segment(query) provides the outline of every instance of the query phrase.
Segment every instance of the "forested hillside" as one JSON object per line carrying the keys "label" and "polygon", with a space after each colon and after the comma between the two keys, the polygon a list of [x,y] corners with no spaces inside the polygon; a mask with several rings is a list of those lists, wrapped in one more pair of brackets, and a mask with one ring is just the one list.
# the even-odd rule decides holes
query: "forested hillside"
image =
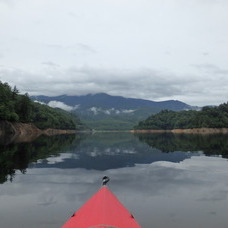
{"label": "forested hillside", "polygon": [[178,129],[201,128],[228,128],[228,103],[224,103],[216,107],[203,107],[201,111],[193,111],[195,110],[177,112],[165,110],[162,111],[157,114],[151,116],[144,121],[140,121],[138,125],[133,128],[136,129],[161,129],[165,130]]}
{"label": "forested hillside", "polygon": [[90,94],[78,96],[72,96],[64,95],[52,97],[46,96],[34,96],[30,98],[47,104],[51,106],[51,102],[58,103],[61,107],[67,105],[71,110],[71,112],[79,116],[82,121],[88,125],[91,129],[100,130],[129,130],[133,128],[138,122],[145,119],[149,116],[158,112],[165,109],[176,111],[187,110],[195,110],[199,108],[197,107],[188,105],[180,101],[174,100],[155,102],[155,101],[133,98],[128,98],[120,96],[113,96],[108,94],[102,93],[95,94]]}
{"label": "forested hillside", "polygon": [[73,114],[59,109],[55,109],[51,108],[46,105],[43,105],[33,101],[29,98],[28,94],[20,95],[18,90],[16,87],[12,88],[6,83],[2,83],[0,80],[0,120],[5,120],[13,122],[32,123],[36,126],[41,129],[49,128],[64,129],[74,129],[81,128],[83,125],[77,116]]}

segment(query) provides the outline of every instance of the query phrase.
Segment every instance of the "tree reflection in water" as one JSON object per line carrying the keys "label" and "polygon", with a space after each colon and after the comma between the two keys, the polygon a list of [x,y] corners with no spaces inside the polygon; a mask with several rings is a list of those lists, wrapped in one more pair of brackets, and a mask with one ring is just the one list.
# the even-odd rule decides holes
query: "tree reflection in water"
{"label": "tree reflection in water", "polygon": [[9,144],[5,144],[2,140],[0,147],[0,183],[4,183],[8,180],[12,181],[14,177],[17,170],[18,170],[22,173],[26,173],[26,169],[28,168],[29,163],[34,162],[40,159],[44,159],[52,155],[58,155],[58,153],[62,151],[72,144],[77,145],[80,143],[82,136],[80,135],[58,135],[54,136],[41,136],[33,142],[27,143]]}
{"label": "tree reflection in water", "polygon": [[210,134],[206,135],[196,134],[180,134],[164,133],[162,134],[135,134],[141,142],[145,142],[151,147],[157,148],[163,152],[168,152],[181,151],[185,152],[202,151],[205,155],[209,156],[216,155],[220,155],[224,158],[228,158],[228,134]]}

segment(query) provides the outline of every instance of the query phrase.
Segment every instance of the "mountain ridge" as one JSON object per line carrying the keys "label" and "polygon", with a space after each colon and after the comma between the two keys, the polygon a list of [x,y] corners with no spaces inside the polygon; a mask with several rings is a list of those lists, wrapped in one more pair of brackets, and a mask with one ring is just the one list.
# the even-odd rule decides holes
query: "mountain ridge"
{"label": "mountain ridge", "polygon": [[40,102],[42,102],[52,107],[54,106],[60,108],[66,108],[70,111],[77,114],[80,118],[83,121],[92,128],[97,129],[109,130],[126,129],[131,129],[137,122],[142,120],[153,114],[157,113],[164,109],[176,111],[189,110],[195,110],[199,108],[196,106],[191,106],[183,102],[177,100],[155,101],[148,100],[144,99],[132,98],[126,98],[122,96],[114,96],[104,93],[96,93],[98,94],[93,94],[70,96],[66,95],[52,96],[53,97],[43,95],[37,96],[32,96],[31,98]]}
{"label": "mountain ridge", "polygon": [[[138,104],[138,106],[147,106],[152,104],[153,105],[166,104],[171,103],[169,102],[181,104],[186,107],[197,107],[195,106],[191,106],[181,101],[177,100],[176,100],[154,101],[146,99],[134,98],[128,98],[121,96],[114,96],[104,93],[96,93],[96,94],[76,95],[67,95],[65,94],[57,96],[46,96],[44,95],[32,96],[33,100],[36,99],[44,101],[48,101],[55,100],[65,102],[65,104],[69,105],[73,105],[79,101],[79,103],[86,101],[89,99],[93,102],[96,100],[101,99],[99,100],[104,100],[105,98],[111,100],[115,100],[119,102],[126,101],[132,103],[130,104],[134,104],[134,102]],[[72,98],[74,99],[72,103]]]}

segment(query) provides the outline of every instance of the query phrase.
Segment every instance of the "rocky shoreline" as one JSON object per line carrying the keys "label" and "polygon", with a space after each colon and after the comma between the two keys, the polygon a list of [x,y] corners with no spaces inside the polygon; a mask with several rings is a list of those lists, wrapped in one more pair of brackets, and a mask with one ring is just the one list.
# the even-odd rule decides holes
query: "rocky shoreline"
{"label": "rocky shoreline", "polygon": [[5,121],[0,121],[0,138],[6,139],[7,141],[14,142],[30,142],[34,140],[41,135],[46,135],[48,136],[62,134],[75,134],[77,130],[71,130],[53,129],[49,128],[49,129],[42,130],[38,128],[34,125],[29,123],[21,123]]}
{"label": "rocky shoreline", "polygon": [[181,129],[163,130],[133,130],[130,132],[137,133],[168,133],[185,134],[228,134],[228,128],[194,128],[190,129]]}

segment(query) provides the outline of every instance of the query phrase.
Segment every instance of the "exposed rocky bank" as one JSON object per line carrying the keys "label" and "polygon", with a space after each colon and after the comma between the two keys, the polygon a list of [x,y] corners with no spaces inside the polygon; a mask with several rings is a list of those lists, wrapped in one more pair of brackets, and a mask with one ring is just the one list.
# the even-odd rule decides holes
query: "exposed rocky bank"
{"label": "exposed rocky bank", "polygon": [[182,129],[164,130],[132,130],[133,133],[177,133],[182,134],[180,133],[191,134],[228,134],[228,128],[193,128],[191,129]]}
{"label": "exposed rocky bank", "polygon": [[48,135],[48,136],[60,134],[72,134],[76,133],[76,130],[70,130],[52,129],[48,129],[42,130],[38,128],[34,125],[29,123],[20,123],[5,121],[0,121],[0,138],[3,138],[8,140],[6,141],[15,142],[29,142],[34,140],[41,135]]}

